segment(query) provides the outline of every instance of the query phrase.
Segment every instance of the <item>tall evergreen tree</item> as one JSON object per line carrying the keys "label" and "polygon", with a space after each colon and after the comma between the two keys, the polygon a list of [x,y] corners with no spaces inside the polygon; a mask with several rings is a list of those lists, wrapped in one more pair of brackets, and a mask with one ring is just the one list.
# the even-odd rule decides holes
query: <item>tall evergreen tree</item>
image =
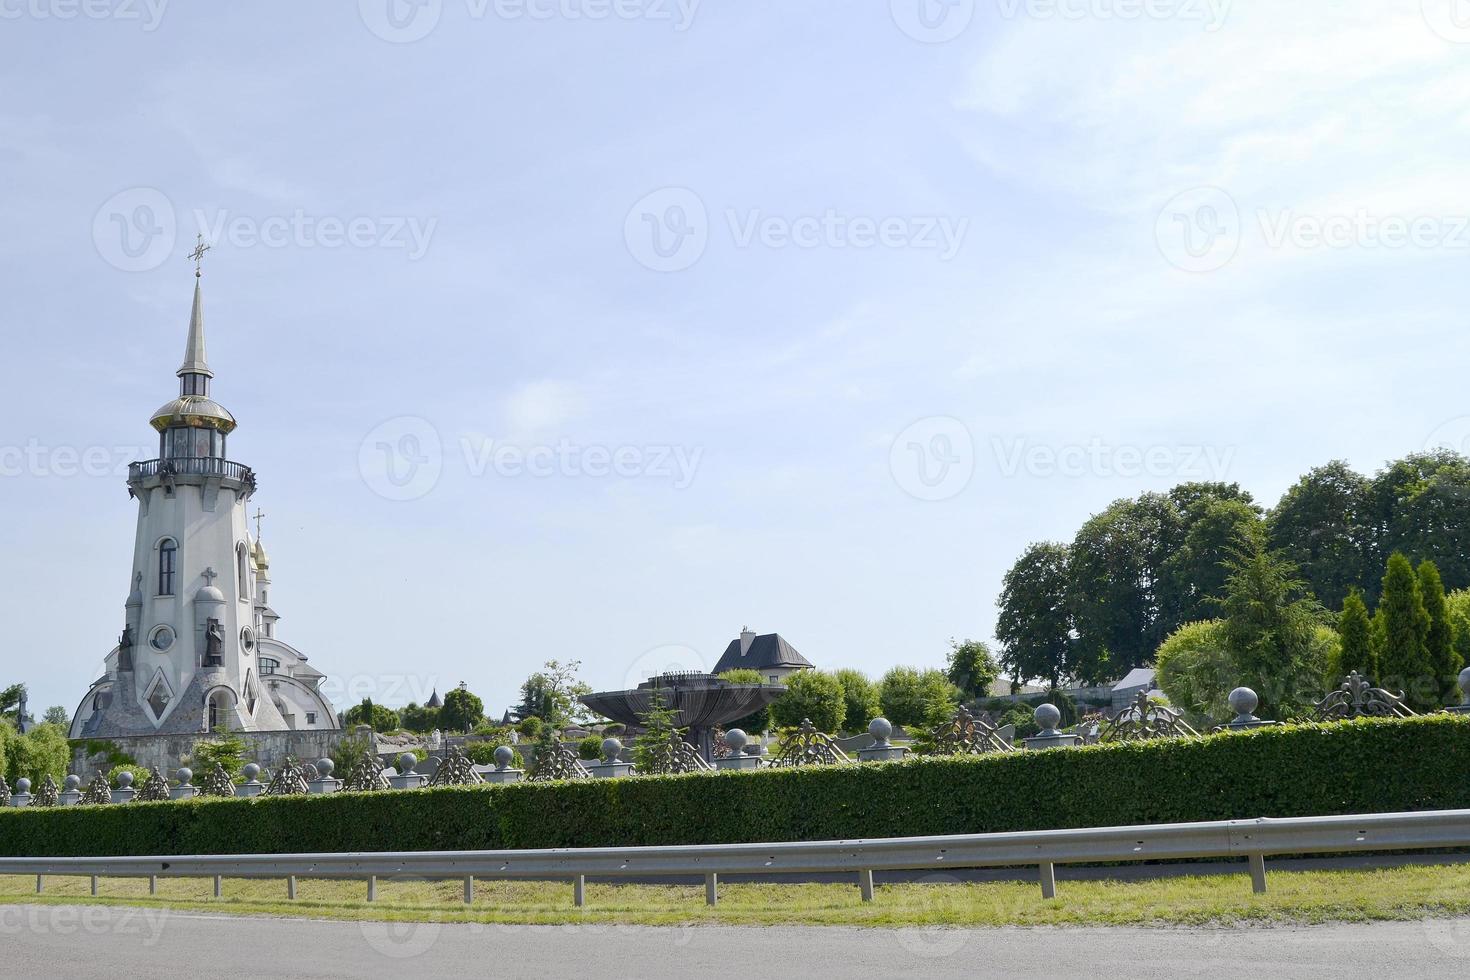
{"label": "tall evergreen tree", "polygon": [[1427,559],[1420,563],[1417,571],[1422,601],[1429,619],[1429,629],[1426,636],[1427,653],[1434,677],[1438,683],[1441,697],[1440,705],[1459,703],[1454,695],[1458,688],[1456,681],[1462,663],[1455,647],[1454,625],[1451,620],[1442,579],[1435,563]]}
{"label": "tall evergreen tree", "polygon": [[1375,679],[1379,676],[1379,667],[1373,647],[1370,616],[1361,591],[1354,588],[1344,601],[1338,625],[1341,647],[1340,653],[1327,678],[1329,689],[1336,687],[1348,673],[1356,671],[1367,677]]}
{"label": "tall evergreen tree", "polygon": [[1417,710],[1432,710],[1440,706],[1427,644],[1430,627],[1430,619],[1423,602],[1419,580],[1410,561],[1401,553],[1395,552],[1388,561],[1375,623],[1381,633],[1380,680],[1393,689],[1402,689],[1410,706]]}
{"label": "tall evergreen tree", "polygon": [[1325,656],[1319,656],[1315,633],[1324,616],[1321,606],[1298,577],[1295,565],[1268,549],[1264,527],[1247,525],[1227,565],[1229,572],[1223,606],[1225,620],[1221,637],[1240,675],[1239,683],[1255,689],[1264,708],[1284,715],[1302,709],[1316,697],[1326,667]]}

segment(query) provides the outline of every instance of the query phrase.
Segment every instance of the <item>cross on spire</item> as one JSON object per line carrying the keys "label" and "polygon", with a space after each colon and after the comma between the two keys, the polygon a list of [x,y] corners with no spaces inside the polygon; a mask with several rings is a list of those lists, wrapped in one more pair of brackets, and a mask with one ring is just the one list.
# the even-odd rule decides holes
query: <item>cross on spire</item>
{"label": "cross on spire", "polygon": [[264,516],[266,516],[263,511],[258,508],[256,513],[254,516],[257,526],[257,533],[256,538],[258,543],[262,538],[262,534],[261,523]]}
{"label": "cross on spire", "polygon": [[207,586],[212,586],[215,579],[219,577],[219,575],[212,567],[208,567],[202,574],[206,580]]}
{"label": "cross on spire", "polygon": [[202,258],[207,251],[211,250],[212,246],[203,243],[202,232],[197,237],[196,247],[187,257],[196,263],[196,278],[202,277]]}

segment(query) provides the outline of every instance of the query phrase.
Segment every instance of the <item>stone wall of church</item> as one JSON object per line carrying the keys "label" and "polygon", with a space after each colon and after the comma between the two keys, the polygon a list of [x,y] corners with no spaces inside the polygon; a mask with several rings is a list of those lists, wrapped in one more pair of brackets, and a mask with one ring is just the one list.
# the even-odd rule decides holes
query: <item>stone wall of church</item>
{"label": "stone wall of church", "polygon": [[[272,770],[283,764],[287,756],[299,762],[312,762],[332,755],[347,733],[340,731],[287,731],[281,732],[233,733],[247,744],[246,758]],[[168,774],[182,765],[184,757],[192,754],[195,746],[203,737],[199,734],[114,737],[104,740],[112,748],[133,758],[140,767],[147,769],[155,767]],[[99,769],[109,769],[106,752],[88,754],[85,740],[73,740],[70,772],[82,777],[84,783]]]}

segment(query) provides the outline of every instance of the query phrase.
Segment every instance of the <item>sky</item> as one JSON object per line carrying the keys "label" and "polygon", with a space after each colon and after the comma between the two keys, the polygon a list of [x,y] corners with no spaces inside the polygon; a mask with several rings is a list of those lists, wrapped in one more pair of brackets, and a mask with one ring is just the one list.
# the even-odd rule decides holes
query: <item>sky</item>
{"label": "sky", "polygon": [[1268,506],[1308,468],[1341,457],[1363,471],[1434,445],[1470,448],[1466,300],[1470,290],[1470,4],[1460,0],[828,0],[380,0],[191,5],[163,0],[0,0],[0,289],[0,617],[7,624],[0,683],[27,682],[33,710],[78,704],[122,628],[137,511],[125,488],[126,463],[157,455],[149,415],[175,394],[194,276],[187,254],[203,234],[205,307],[215,396],[241,420],[228,453],[257,471],[281,635],[329,675],[333,701],[401,704],[466,682],[497,715],[545,660],[577,661],[595,690],[620,690],[666,668],[708,669],[742,627],[781,633],[818,667],[942,666],[951,638],[991,638],[1002,575],[1029,542],[1064,539],[1113,500],[1199,478],[1240,482]]}

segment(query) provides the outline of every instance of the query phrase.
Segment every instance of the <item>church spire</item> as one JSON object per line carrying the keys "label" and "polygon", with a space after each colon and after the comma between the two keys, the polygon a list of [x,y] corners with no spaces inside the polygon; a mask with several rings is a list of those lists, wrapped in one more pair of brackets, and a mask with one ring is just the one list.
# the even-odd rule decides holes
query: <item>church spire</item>
{"label": "church spire", "polygon": [[203,255],[211,247],[203,244],[201,233],[195,250],[188,256],[196,262],[196,287],[194,293],[188,336],[183,364],[177,373],[180,378],[190,375],[201,375],[206,378],[213,378],[213,373],[208,367],[203,323],[201,282],[202,274],[201,264]]}

